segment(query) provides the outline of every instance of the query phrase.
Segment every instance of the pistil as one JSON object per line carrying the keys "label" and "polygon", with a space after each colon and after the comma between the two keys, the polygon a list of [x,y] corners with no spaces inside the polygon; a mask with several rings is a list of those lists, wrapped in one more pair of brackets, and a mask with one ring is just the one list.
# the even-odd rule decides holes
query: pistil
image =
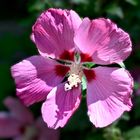
{"label": "pistil", "polygon": [[65,91],[71,90],[73,87],[78,87],[78,85],[82,82],[82,78],[83,74],[82,65],[80,63],[74,62],[70,67],[69,75],[68,80],[67,84],[66,82],[64,89],[65,87]]}

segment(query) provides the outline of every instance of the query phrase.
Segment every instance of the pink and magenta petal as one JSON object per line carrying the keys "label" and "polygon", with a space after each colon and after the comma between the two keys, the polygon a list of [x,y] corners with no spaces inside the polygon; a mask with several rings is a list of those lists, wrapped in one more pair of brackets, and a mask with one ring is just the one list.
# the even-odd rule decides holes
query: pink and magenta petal
{"label": "pink and magenta petal", "polygon": [[3,112],[1,112],[0,115],[0,138],[11,138],[16,136],[20,134],[20,129],[21,125],[14,117],[7,113]]}
{"label": "pink and magenta petal", "polygon": [[101,18],[93,20],[92,21],[87,18],[85,18],[81,24],[79,28],[76,33],[74,40],[76,45],[82,52],[87,54],[93,58],[93,62],[99,64],[109,64],[122,62],[124,60],[130,55],[132,49],[131,47],[131,43],[129,35],[121,29],[117,27],[117,25],[113,23],[108,19]]}
{"label": "pink and magenta petal", "polygon": [[25,125],[25,124],[29,124],[33,122],[33,116],[31,112],[17,99],[12,97],[7,97],[4,101],[5,106],[8,108],[12,116],[15,118],[21,123]]}
{"label": "pink and magenta petal", "polygon": [[94,69],[95,75],[96,73],[96,78],[88,83],[87,90],[87,97],[88,113],[90,120],[96,127],[104,127],[110,124],[120,117],[123,113],[124,111],[128,111],[132,108],[131,97],[133,84],[133,80],[129,73],[125,69],[121,68],[120,68],[99,67],[98,67]]}
{"label": "pink and magenta petal", "polygon": [[54,58],[55,56],[56,58],[58,57],[65,51],[74,50],[75,48],[73,39],[74,37],[75,31],[79,26],[81,24],[81,20],[77,13],[71,10],[70,11],[68,10],[55,9],[51,8],[40,15],[35,24],[33,27],[33,32],[31,36],[31,37],[33,41],[36,45],[42,55],[49,56]]}
{"label": "pink and magenta petal", "polygon": [[71,90],[67,91],[64,90],[64,83],[57,87],[53,88],[51,92],[49,94],[46,100],[43,104],[42,109],[42,115],[45,122],[47,123],[48,127],[56,129],[59,127],[64,127],[67,122],[72,115],[79,106],[81,97],[81,90],[79,86],[79,88],[75,88]]}
{"label": "pink and magenta petal", "polygon": [[46,99],[47,94],[51,91],[50,90],[62,81],[65,75],[62,78],[62,75],[57,75],[56,68],[57,65],[55,61],[52,60],[52,61],[46,58],[39,56],[34,56],[29,58],[28,58],[13,66],[12,67],[11,69],[13,78],[15,79],[17,94],[22,101],[27,105],[30,105],[36,102],[38,102]]}

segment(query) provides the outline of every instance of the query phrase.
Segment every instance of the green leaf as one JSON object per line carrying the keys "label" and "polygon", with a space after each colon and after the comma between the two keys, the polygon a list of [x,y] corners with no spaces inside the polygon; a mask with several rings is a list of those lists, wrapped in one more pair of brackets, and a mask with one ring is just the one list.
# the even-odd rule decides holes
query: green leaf
{"label": "green leaf", "polygon": [[140,140],[140,126],[137,126],[132,129],[128,131],[124,134],[124,136],[126,139],[127,140]]}
{"label": "green leaf", "polygon": [[124,0],[127,2],[132,5],[136,6],[137,5],[137,1],[135,0]]}
{"label": "green leaf", "polygon": [[130,117],[128,113],[126,112],[122,115],[121,119],[127,121],[131,120],[130,119]]}
{"label": "green leaf", "polygon": [[88,4],[89,1],[87,0],[71,0],[71,3],[79,4],[82,3],[84,4]]}
{"label": "green leaf", "polygon": [[136,82],[134,84],[134,89],[137,90],[140,88],[140,83]]}
{"label": "green leaf", "polygon": [[139,119],[140,117],[140,108],[139,110],[140,104],[140,96],[137,96],[135,99],[135,105],[133,111],[133,112],[134,119]]}
{"label": "green leaf", "polygon": [[86,62],[82,64],[84,65],[83,66],[90,69],[91,68],[96,65],[97,64],[95,64],[92,62]]}
{"label": "green leaf", "polygon": [[118,128],[112,125],[106,128],[105,129],[104,134],[104,138],[107,140],[123,140],[122,133],[121,135],[121,130]]}
{"label": "green leaf", "polygon": [[123,18],[124,16],[122,9],[122,8],[115,3],[111,4],[110,4],[107,9],[106,12],[109,14],[118,16],[119,18]]}
{"label": "green leaf", "polygon": [[86,77],[84,75],[82,78],[82,90],[86,90],[87,86],[87,84]]}

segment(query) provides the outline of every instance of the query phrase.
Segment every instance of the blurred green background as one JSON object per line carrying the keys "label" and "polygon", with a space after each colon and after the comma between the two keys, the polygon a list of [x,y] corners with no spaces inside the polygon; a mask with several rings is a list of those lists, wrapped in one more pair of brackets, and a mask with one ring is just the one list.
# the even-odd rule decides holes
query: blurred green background
{"label": "blurred green background", "polygon": [[[131,55],[125,62],[127,69],[131,72],[134,77],[135,83],[135,88],[134,93],[132,99],[134,105],[132,111],[123,115],[122,118],[107,128],[99,129],[94,128],[91,123],[90,123],[86,114],[86,102],[84,98],[79,110],[75,114],[69,122],[65,128],[61,129],[61,135],[60,139],[65,140],[69,140],[73,139],[80,140],[140,140],[140,76],[140,0],[76,0],[11,0],[5,0],[1,1],[0,8],[0,110],[4,110],[7,109],[3,106],[2,102],[4,98],[10,95],[15,96],[15,87],[14,82],[10,74],[10,69],[11,65],[15,64],[23,59],[38,53],[35,46],[30,39],[31,29],[36,19],[40,14],[43,11],[51,7],[57,8],[68,9],[72,9],[76,11],[81,17],[88,17],[91,19],[102,17],[109,18],[114,21],[117,25],[130,34],[131,39],[133,43],[133,51]],[[36,117],[40,112],[40,104],[31,106],[31,107]]]}

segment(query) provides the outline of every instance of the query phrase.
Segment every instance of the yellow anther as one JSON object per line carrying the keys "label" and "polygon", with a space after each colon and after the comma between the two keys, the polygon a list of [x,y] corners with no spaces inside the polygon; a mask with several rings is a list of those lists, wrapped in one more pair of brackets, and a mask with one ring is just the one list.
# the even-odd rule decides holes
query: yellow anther
{"label": "yellow anther", "polygon": [[65,91],[71,90],[73,86],[74,88],[74,86],[77,87],[78,87],[78,84],[81,83],[81,78],[78,76],[80,75],[72,74],[68,77],[68,83],[65,84]]}
{"label": "yellow anther", "polygon": [[70,74],[68,78],[68,81],[65,85],[65,91],[71,90],[73,87],[78,87],[78,84],[82,82],[82,79],[83,73],[81,64],[79,64],[73,63],[70,68],[70,70],[69,74]]}

